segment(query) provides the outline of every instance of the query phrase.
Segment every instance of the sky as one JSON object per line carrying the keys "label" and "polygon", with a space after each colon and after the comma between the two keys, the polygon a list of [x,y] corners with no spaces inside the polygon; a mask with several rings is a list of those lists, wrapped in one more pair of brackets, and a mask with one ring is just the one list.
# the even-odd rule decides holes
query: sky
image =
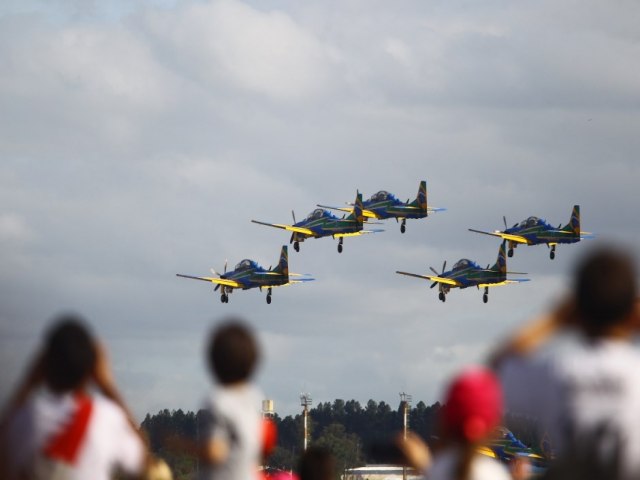
{"label": "sky", "polygon": [[[573,264],[592,242],[613,241],[640,256],[637,186],[640,182],[640,4],[632,0],[598,1],[306,1],[122,1],[110,2],[10,0],[0,4],[0,396],[4,402],[42,340],[43,329],[61,312],[84,315],[110,352],[116,379],[137,417],[163,409],[197,409],[212,386],[202,352],[210,329],[228,315],[241,316],[256,329],[264,357],[255,379],[281,416],[298,413],[300,392],[309,392],[315,404],[341,398],[398,404],[401,391],[429,404],[438,400],[449,376],[467,364],[482,362],[494,344],[522,323],[546,310],[570,288]],[[427,180],[429,205],[448,208],[423,220],[409,220],[404,235],[394,221],[386,221],[383,233],[345,239],[343,254],[337,254],[335,239],[310,239],[290,254],[290,271],[313,274],[315,282],[274,290],[271,306],[257,290],[235,291],[226,305],[208,284],[177,278],[175,274],[205,275],[249,257],[266,267],[277,264],[280,247],[290,240],[286,232],[253,224],[250,219],[286,224],[294,209],[299,220],[319,204],[338,205],[386,189],[402,199],[415,198],[420,180]],[[479,290],[453,290],[443,305],[427,282],[394,274],[397,269],[422,274],[467,257],[483,265],[495,262],[499,241],[466,229],[494,230],[535,215],[555,225],[567,223],[573,204],[581,205],[582,228],[597,235],[597,239],[559,248],[552,262],[546,246],[518,247],[508,269],[528,272],[531,282],[492,289],[486,305]]]}

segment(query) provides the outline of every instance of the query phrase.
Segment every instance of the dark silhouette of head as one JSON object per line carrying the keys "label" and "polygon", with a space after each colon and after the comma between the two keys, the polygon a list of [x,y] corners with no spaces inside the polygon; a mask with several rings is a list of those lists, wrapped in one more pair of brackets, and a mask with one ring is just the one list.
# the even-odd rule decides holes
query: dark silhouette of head
{"label": "dark silhouette of head", "polygon": [[250,329],[239,319],[229,319],[212,331],[207,350],[207,358],[209,367],[212,373],[222,385],[227,385],[247,381],[251,376],[259,359],[259,348]]}
{"label": "dark silhouette of head", "polygon": [[336,462],[334,457],[328,449],[320,447],[310,447],[303,453],[298,466],[298,471],[300,480],[334,480],[336,477]]}
{"label": "dark silhouette of head", "polygon": [[97,356],[94,342],[83,320],[75,316],[67,315],[58,318],[46,334],[45,341],[43,364],[45,384],[53,391],[63,393],[82,387],[92,374],[94,370]]}
{"label": "dark silhouette of head", "polygon": [[578,265],[575,276],[575,291],[577,311],[583,326],[587,333],[594,336],[598,336],[606,333],[608,329],[625,321],[631,313],[636,302],[637,290],[633,258],[621,249],[617,249],[610,246],[601,246],[586,255]]}

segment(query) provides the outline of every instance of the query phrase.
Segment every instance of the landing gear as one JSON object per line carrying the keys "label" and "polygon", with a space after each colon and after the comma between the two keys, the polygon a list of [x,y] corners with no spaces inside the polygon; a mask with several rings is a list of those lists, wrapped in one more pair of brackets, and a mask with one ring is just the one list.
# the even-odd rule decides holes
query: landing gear
{"label": "landing gear", "polygon": [[406,219],[403,219],[400,228],[400,232],[404,234],[406,230]]}
{"label": "landing gear", "polygon": [[555,257],[555,250],[556,246],[554,244],[552,247],[551,245],[550,258],[551,259],[553,260]]}
{"label": "landing gear", "polygon": [[297,241],[296,240],[293,244],[294,250],[297,252],[301,251],[300,250],[299,242]]}
{"label": "landing gear", "polygon": [[446,300],[446,297],[444,293],[444,292],[440,291],[442,292],[439,292],[439,296],[438,298],[443,302],[447,301]]}
{"label": "landing gear", "polygon": [[228,295],[227,295],[223,293],[221,296],[221,302],[224,303],[228,303],[229,300]]}
{"label": "landing gear", "polygon": [[342,236],[339,240],[338,246],[337,247],[338,253],[342,253],[343,249],[343,238]]}
{"label": "landing gear", "polygon": [[271,299],[272,290],[273,289],[269,288],[268,291],[266,298],[266,300],[267,304],[271,304],[272,297]]}
{"label": "landing gear", "polygon": [[485,287],[483,297],[483,303],[487,303],[488,301],[488,287]]}
{"label": "landing gear", "polygon": [[513,248],[509,248],[507,253],[508,257],[513,257],[514,252]]}

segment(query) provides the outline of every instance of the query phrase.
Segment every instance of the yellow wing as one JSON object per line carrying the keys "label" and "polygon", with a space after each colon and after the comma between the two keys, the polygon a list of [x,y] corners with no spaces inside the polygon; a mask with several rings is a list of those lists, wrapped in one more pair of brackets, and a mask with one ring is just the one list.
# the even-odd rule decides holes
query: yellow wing
{"label": "yellow wing", "polygon": [[478,284],[478,288],[491,287],[503,286],[505,285],[524,282],[531,280],[529,279],[519,279],[517,280],[505,280],[501,282],[494,283],[490,283]]}
{"label": "yellow wing", "polygon": [[400,271],[396,271],[396,273],[404,275],[423,279],[445,284],[453,286],[458,286],[461,284],[455,280],[450,278],[434,276],[422,275],[405,272]]}
{"label": "yellow wing", "polygon": [[251,222],[262,225],[269,226],[286,230],[294,232],[308,235],[313,236],[314,232],[307,228],[290,225],[282,224],[274,224],[253,220]]}
{"label": "yellow wing", "polygon": [[175,275],[179,277],[193,279],[197,280],[206,281],[217,284],[234,288],[241,288],[242,286],[241,284],[234,280],[220,278],[218,277],[202,277],[179,274]]}
{"label": "yellow wing", "polygon": [[467,230],[477,233],[494,236],[507,240],[517,243],[528,244],[530,243],[526,238],[520,235],[510,234],[505,233],[500,231],[488,232],[472,229]]}

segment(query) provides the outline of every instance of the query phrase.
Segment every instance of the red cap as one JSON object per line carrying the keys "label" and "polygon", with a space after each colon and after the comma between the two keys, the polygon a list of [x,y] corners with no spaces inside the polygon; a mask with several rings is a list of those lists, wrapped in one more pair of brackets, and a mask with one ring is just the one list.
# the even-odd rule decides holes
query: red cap
{"label": "red cap", "polygon": [[444,426],[446,432],[459,439],[469,442],[475,442],[486,436],[499,424],[502,414],[502,391],[498,380],[493,372],[483,367],[472,367],[465,370],[453,380],[448,389],[443,410],[442,418]]}

